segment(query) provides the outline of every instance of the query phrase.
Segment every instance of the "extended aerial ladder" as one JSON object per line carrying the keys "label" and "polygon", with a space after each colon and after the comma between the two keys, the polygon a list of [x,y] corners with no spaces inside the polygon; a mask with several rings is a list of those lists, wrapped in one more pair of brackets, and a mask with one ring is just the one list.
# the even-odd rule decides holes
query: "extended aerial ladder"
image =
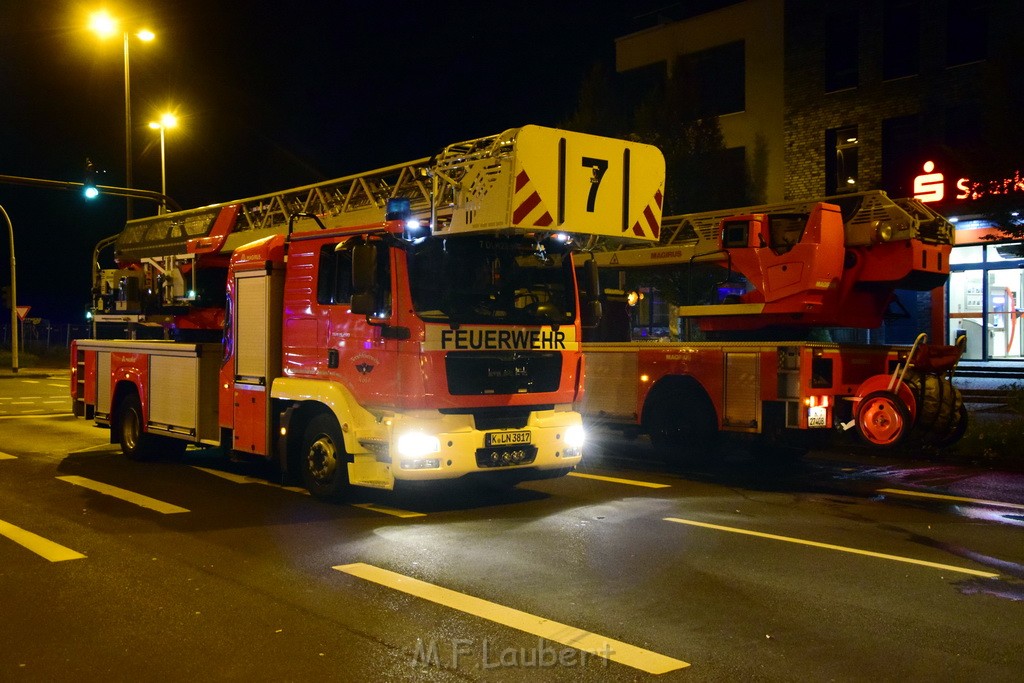
{"label": "extended aerial ladder", "polygon": [[[566,168],[565,159],[571,158],[580,137],[560,137],[555,129],[529,127],[529,143],[553,148],[560,159],[557,172],[523,166],[512,148],[524,138],[520,129],[448,145],[434,156],[278,192],[128,222],[113,244],[118,269],[100,271],[94,278],[94,316],[97,321],[135,322],[165,325],[173,318],[179,323],[213,329],[221,327],[216,315],[205,320],[198,310],[205,308],[221,309],[222,279],[213,276],[212,295],[203,291],[203,268],[225,270],[230,254],[241,245],[270,235],[371,224],[399,216],[436,234],[492,230],[498,227],[557,231],[566,223],[578,229],[597,227],[593,203],[602,182],[623,188],[620,233],[626,238],[656,239],[659,229],[658,219],[647,205],[656,204],[660,213],[661,194],[648,198],[638,187],[629,192],[630,155],[642,154],[642,148],[607,151],[619,156],[610,167],[606,159],[584,156],[585,172],[591,175],[591,195],[585,208],[566,201],[566,174],[579,173],[579,168]],[[647,160],[633,158],[634,169]],[[505,213],[511,206],[511,226]]]}
{"label": "extended aerial ladder", "polygon": [[615,269],[669,267],[688,273],[721,271],[717,280],[690,276],[675,315],[700,319],[703,330],[752,330],[773,325],[870,328],[879,325],[896,289],[926,291],[943,285],[949,273],[949,256],[954,239],[953,225],[915,199],[891,199],[881,190],[848,195],[667,217],[657,247],[598,244],[593,255],[599,267]]}
{"label": "extended aerial ladder", "polygon": [[870,246],[879,243],[918,239],[927,244],[952,246],[954,242],[954,226],[921,201],[911,198],[890,198],[882,189],[863,192],[822,197],[813,199],[669,216],[664,216],[658,246],[603,242],[595,245],[594,252],[630,251],[619,256],[627,265],[637,265],[646,261],[658,261],[657,255],[648,253],[670,246],[680,246],[692,249],[693,253],[679,252],[687,257],[713,249],[718,237],[718,231],[723,220],[740,215],[763,214],[807,214],[814,204],[823,202],[837,205],[842,213],[845,230],[845,246]]}

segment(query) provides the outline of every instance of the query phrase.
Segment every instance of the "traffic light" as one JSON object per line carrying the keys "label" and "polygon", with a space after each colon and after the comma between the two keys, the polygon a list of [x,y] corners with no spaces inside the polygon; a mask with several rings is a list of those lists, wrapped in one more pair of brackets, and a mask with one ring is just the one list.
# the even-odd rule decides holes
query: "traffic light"
{"label": "traffic light", "polygon": [[2,298],[3,306],[6,309],[10,309],[11,305],[10,294],[10,286],[3,286],[0,290],[0,298]]}
{"label": "traffic light", "polygon": [[83,186],[83,192],[86,199],[93,199],[99,195],[99,191],[96,182],[97,170],[91,159],[87,158],[85,165],[85,176]]}

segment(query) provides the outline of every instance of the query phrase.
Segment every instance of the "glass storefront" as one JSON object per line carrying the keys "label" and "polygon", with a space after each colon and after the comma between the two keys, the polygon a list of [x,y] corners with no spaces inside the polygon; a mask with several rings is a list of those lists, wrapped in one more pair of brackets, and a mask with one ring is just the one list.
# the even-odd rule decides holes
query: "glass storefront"
{"label": "glass storefront", "polygon": [[1024,345],[1021,327],[1024,310],[1024,243],[1011,243],[972,245],[955,248],[951,254],[948,296],[949,343],[955,343],[960,336],[966,336],[965,360],[1024,359]]}

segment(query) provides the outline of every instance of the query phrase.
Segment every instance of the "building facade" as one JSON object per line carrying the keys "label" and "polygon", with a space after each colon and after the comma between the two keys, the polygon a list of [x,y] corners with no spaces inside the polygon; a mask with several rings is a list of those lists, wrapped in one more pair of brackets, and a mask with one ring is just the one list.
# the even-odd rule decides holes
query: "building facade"
{"label": "building facade", "polygon": [[[951,276],[945,288],[928,293],[899,292],[908,315],[875,332],[873,338],[904,344],[921,331],[949,342],[966,335],[966,359],[983,360],[1024,359],[1021,311],[1024,305],[1024,247],[1002,230],[1024,206],[1024,136],[1017,123],[1024,100],[1024,72],[1017,35],[1024,22],[1024,4],[1011,0],[851,0],[842,4],[809,0],[743,0],[697,16],[667,21],[616,40],[617,70],[623,72],[664,62],[666,76],[680,59],[715,69],[715,51],[742,55],[742,76],[717,79],[712,74],[697,82],[743,85],[742,109],[722,113],[719,119],[726,147],[742,148],[752,172],[761,172],[765,202],[797,200],[882,188],[892,197],[918,196],[957,225],[957,244],[951,258]],[[767,164],[751,164],[756,147],[766,150]]]}

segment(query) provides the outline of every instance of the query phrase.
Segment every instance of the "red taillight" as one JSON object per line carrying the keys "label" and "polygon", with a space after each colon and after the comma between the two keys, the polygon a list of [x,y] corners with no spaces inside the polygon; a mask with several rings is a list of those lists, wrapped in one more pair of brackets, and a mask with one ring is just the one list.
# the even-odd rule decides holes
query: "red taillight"
{"label": "red taillight", "polygon": [[831,396],[827,395],[819,396],[815,396],[811,395],[804,401],[808,407],[830,407],[831,403]]}

